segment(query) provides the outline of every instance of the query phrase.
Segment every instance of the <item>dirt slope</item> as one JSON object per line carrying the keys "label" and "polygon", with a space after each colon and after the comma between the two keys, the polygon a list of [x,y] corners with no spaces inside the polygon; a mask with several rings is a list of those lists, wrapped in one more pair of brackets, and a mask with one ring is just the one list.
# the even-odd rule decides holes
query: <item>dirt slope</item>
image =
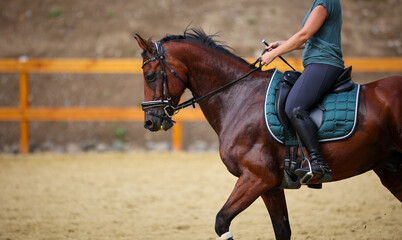
{"label": "dirt slope", "polygon": [[[24,55],[31,57],[138,57],[138,48],[132,39],[133,33],[139,33],[146,37],[162,38],[166,33],[181,34],[187,25],[204,28],[207,33],[220,32],[221,38],[241,56],[255,56],[262,48],[260,40],[265,38],[269,41],[280,40],[288,37],[300,28],[301,22],[312,1],[288,0],[259,0],[249,1],[211,0],[207,1],[189,0],[122,0],[118,1],[104,0],[91,1],[71,0],[13,0],[15,1],[0,1],[0,57],[17,57]],[[344,20],[343,37],[345,56],[396,56],[402,54],[402,32],[401,19],[402,5],[400,0],[341,0]]]}
{"label": "dirt slope", "polygon": [[[241,0],[237,1],[225,0],[200,1],[196,0],[99,0],[93,1],[71,0],[5,0],[0,2],[0,58],[17,58],[23,55],[34,58],[139,58],[141,52],[133,37],[135,33],[158,40],[166,34],[181,34],[190,23],[192,27],[200,27],[210,34],[219,33],[219,39],[232,48],[235,54],[244,57],[257,57],[263,48],[261,40],[273,41],[287,38],[299,29],[303,18],[312,1],[290,0]],[[143,100],[142,77],[137,75],[30,74],[29,106],[137,106]],[[170,133],[160,134],[152,134],[143,130],[142,123],[113,123],[31,122],[30,127],[30,140],[31,150],[75,151],[80,150],[137,149],[169,148]],[[402,10],[402,0],[341,0],[343,8],[343,47],[345,57],[360,56],[402,56],[402,19],[400,14]],[[185,149],[216,149],[217,141],[215,134],[206,123],[185,124]],[[19,93],[18,74],[0,74],[0,106],[14,107],[19,105]],[[19,124],[15,122],[0,122],[0,151],[11,152],[18,151],[19,137]],[[389,72],[379,74],[355,74],[353,78],[359,82],[372,81],[391,74]],[[299,56],[300,51],[288,55]]]}

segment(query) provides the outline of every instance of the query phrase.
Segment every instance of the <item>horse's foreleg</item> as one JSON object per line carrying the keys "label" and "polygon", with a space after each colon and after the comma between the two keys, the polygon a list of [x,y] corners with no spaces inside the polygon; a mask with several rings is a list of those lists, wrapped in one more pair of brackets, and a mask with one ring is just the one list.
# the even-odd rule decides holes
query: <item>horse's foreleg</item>
{"label": "horse's foreleg", "polygon": [[289,223],[287,208],[284,190],[278,190],[272,192],[268,191],[261,196],[269,212],[274,230],[276,239],[290,239],[291,235],[291,231]]}
{"label": "horse's foreleg", "polygon": [[393,172],[383,168],[378,169],[374,170],[379,177],[382,183],[398,200],[402,202],[402,169],[397,172]]}
{"label": "horse's foreleg", "polygon": [[233,218],[248,207],[263,193],[267,190],[267,184],[263,182],[257,177],[250,173],[240,176],[230,196],[227,201],[222,208],[218,213],[216,217],[215,228],[216,233],[220,236],[223,234],[228,232],[230,224]]}

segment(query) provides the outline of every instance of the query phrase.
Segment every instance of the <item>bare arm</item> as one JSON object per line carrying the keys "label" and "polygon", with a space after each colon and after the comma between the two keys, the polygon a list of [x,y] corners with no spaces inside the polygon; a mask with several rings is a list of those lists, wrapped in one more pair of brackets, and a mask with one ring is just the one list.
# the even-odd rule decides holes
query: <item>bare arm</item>
{"label": "bare arm", "polygon": [[[270,43],[266,48],[267,51],[271,51],[276,48],[280,46],[281,45],[282,45],[287,41],[285,40],[283,41],[278,41]],[[305,48],[305,44],[303,44],[298,48],[296,49],[299,50],[300,50]]]}
{"label": "bare arm", "polygon": [[267,65],[273,61],[277,57],[284,54],[294,50],[304,48],[306,41],[310,39],[320,28],[324,22],[327,15],[325,7],[321,5],[319,5],[313,9],[303,28],[287,40],[278,42],[272,43],[267,47],[268,52],[264,54],[261,58],[263,65]]}

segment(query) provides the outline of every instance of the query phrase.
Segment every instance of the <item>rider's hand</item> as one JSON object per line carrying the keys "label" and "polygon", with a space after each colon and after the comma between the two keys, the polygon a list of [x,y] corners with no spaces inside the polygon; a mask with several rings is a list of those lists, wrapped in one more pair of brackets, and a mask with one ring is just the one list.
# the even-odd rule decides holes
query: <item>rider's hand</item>
{"label": "rider's hand", "polygon": [[273,53],[269,51],[267,52],[261,56],[261,64],[265,66],[266,66],[270,63],[276,58],[275,54],[273,54]]}
{"label": "rider's hand", "polygon": [[281,45],[282,41],[277,41],[275,42],[270,43],[265,49],[269,52],[270,51],[271,51]]}

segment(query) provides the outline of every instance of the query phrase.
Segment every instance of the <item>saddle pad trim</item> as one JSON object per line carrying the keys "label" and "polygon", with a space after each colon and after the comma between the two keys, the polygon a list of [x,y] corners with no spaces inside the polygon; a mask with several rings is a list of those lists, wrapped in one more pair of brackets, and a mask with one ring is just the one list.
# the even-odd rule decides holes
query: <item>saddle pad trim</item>
{"label": "saddle pad trim", "polygon": [[[279,137],[275,135],[274,131],[271,128],[269,122],[267,111],[267,107],[266,107],[269,100],[269,91],[271,87],[275,87],[276,86],[272,86],[274,82],[278,82],[278,77],[280,81],[281,76],[284,74],[276,69],[271,78],[267,88],[266,93],[264,104],[264,116],[265,122],[267,129],[272,137],[278,142],[282,144],[284,144],[284,143]],[[354,132],[357,124],[358,111],[359,103],[360,90],[361,84],[357,84],[355,104],[354,120],[353,125],[349,132],[342,136],[338,137],[322,139],[318,140],[321,142],[327,142],[334,141],[343,140],[350,137]]]}
{"label": "saddle pad trim", "polygon": [[266,94],[264,104],[264,113],[265,123],[268,130],[271,136],[278,142],[283,144],[283,141],[282,141],[278,138],[276,136],[273,132],[271,128],[270,127],[267,116],[267,109],[266,105],[267,105],[269,89],[270,89],[271,85],[274,81],[274,77],[277,77],[277,73],[279,72],[279,78],[283,77],[282,76],[281,71],[280,73],[276,68],[275,71],[272,75],[268,86],[266,92]]}

